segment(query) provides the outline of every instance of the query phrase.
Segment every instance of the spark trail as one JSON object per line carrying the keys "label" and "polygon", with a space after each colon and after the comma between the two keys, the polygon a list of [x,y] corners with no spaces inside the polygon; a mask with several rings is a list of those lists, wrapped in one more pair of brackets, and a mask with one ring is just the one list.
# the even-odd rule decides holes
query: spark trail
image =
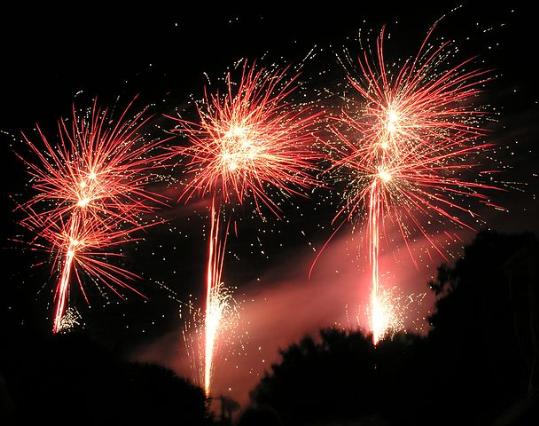
{"label": "spark trail", "polygon": [[220,211],[213,198],[210,210],[210,232],[208,244],[208,256],[206,276],[206,286],[207,290],[205,308],[205,322],[204,387],[208,395],[211,388],[211,379],[214,359],[213,356],[221,322],[228,306],[230,295],[223,291],[222,273],[228,226],[222,237],[220,234]]}

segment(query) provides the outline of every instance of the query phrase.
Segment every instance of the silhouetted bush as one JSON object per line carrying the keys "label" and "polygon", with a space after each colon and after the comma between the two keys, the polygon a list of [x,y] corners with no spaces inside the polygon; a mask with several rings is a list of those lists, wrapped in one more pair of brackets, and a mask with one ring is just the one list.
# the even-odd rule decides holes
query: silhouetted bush
{"label": "silhouetted bush", "polygon": [[242,415],[239,421],[238,426],[282,426],[282,422],[281,422],[277,413],[272,409],[268,407],[259,407],[257,408],[248,408]]}
{"label": "silhouetted bush", "polygon": [[94,425],[136,425],[140,424],[163,425],[208,425],[204,394],[201,389],[178,377],[171,371],[155,365],[128,363],[117,358],[82,335],[71,334],[52,337],[44,341],[35,341],[30,352],[20,358],[20,362],[6,373],[7,388],[13,403],[15,424]]}
{"label": "silhouetted bush", "polygon": [[537,384],[539,331],[538,240],[532,234],[511,235],[483,232],[465,249],[463,257],[452,266],[440,266],[436,279],[428,285],[438,298],[435,311],[429,319],[432,328],[428,336],[399,335],[373,346],[370,337],[357,332],[322,329],[319,340],[308,337],[281,352],[282,360],[271,368],[251,394],[252,403],[273,407],[286,425],[372,424],[417,425],[492,424],[539,424]]}

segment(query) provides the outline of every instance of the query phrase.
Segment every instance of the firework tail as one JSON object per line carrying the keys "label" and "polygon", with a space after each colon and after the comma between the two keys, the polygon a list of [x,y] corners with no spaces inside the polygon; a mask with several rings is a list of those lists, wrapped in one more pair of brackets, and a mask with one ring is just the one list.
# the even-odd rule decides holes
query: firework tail
{"label": "firework tail", "polygon": [[69,294],[70,279],[73,262],[76,251],[76,237],[75,233],[76,223],[75,213],[72,216],[70,227],[70,243],[66,252],[62,267],[62,272],[57,285],[54,302],[55,304],[54,310],[53,331],[54,334],[58,333],[61,329],[62,320],[67,307],[67,301]]}
{"label": "firework tail", "polygon": [[210,209],[210,232],[208,244],[208,251],[206,271],[206,292],[205,315],[204,350],[204,390],[206,395],[210,396],[213,365],[218,335],[222,319],[227,303],[226,296],[222,295],[223,288],[222,277],[222,273],[228,226],[223,234],[221,234],[220,223],[220,209],[213,196]]}
{"label": "firework tail", "polygon": [[375,179],[371,185],[370,192],[368,212],[368,234],[369,256],[371,271],[370,315],[370,323],[373,340],[375,344],[383,337],[385,327],[383,313],[380,306],[378,297],[379,289],[379,234],[380,210],[378,185],[378,181]]}

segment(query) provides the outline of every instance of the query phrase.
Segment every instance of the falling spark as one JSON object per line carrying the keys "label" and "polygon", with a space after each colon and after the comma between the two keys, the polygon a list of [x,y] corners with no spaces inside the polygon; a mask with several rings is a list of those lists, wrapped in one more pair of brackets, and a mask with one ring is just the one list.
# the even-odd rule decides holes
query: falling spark
{"label": "falling spark", "polygon": [[141,216],[152,211],[155,203],[163,202],[163,198],[144,189],[151,179],[148,173],[160,166],[165,154],[149,156],[164,140],[146,141],[142,131],[149,119],[142,110],[130,119],[125,118],[132,104],[128,105],[116,121],[95,103],[89,113],[80,113],[73,109],[71,122],[61,119],[58,124],[58,139],[56,144],[51,143],[38,126],[42,145],[38,146],[23,134],[24,139],[35,159],[21,158],[28,168],[35,195],[17,208],[26,213],[20,224],[35,234],[32,244],[38,244],[39,239],[45,241],[47,250],[55,254],[54,263],[61,271],[56,285],[53,330],[54,334],[62,329],[63,318],[68,308],[71,283],[75,278],[87,301],[80,272],[84,272],[97,284],[104,284],[119,296],[123,297],[114,286],[139,292],[125,282],[135,278],[134,274],[101,260],[120,255],[108,249],[133,240],[132,233],[152,225],[143,223]]}
{"label": "falling spark", "polygon": [[339,141],[339,145],[331,147],[333,162],[330,170],[336,174],[338,180],[346,182],[345,201],[334,220],[343,217],[352,220],[362,217],[364,207],[367,212],[367,242],[371,274],[370,311],[370,326],[375,344],[386,334],[393,310],[387,306],[390,300],[381,296],[382,286],[380,281],[379,258],[386,221],[397,225],[415,265],[415,259],[408,243],[410,236],[416,233],[422,234],[445,259],[445,254],[434,242],[425,224],[433,222],[441,224],[448,222],[463,228],[473,229],[463,216],[477,217],[471,206],[473,201],[492,206],[484,191],[498,188],[481,180],[490,172],[478,172],[482,153],[492,146],[479,140],[486,134],[480,123],[485,113],[473,106],[481,85],[489,79],[488,72],[470,68],[471,58],[452,66],[447,65],[450,56],[449,41],[436,46],[428,43],[434,26],[429,32],[415,57],[406,61],[395,70],[388,67],[384,54],[384,28],[380,33],[376,45],[376,56],[373,61],[366,51],[359,59],[360,77],[349,75],[348,80],[364,103],[359,110],[354,104],[351,112],[344,109],[332,128]]}
{"label": "falling spark", "polygon": [[172,117],[178,124],[177,132],[187,136],[190,145],[178,149],[178,153],[187,158],[187,171],[192,176],[180,198],[190,200],[196,193],[200,196],[211,195],[210,221],[211,221],[206,283],[205,351],[204,385],[207,396],[211,391],[211,383],[216,344],[221,329],[222,314],[228,300],[223,294],[225,287],[221,277],[228,225],[221,236],[219,223],[223,206],[233,204],[244,204],[247,199],[251,199],[260,215],[264,206],[276,216],[280,216],[279,196],[303,195],[303,190],[316,183],[309,173],[314,169],[313,161],[318,158],[312,147],[313,138],[312,131],[313,125],[319,114],[311,112],[309,106],[293,106],[288,99],[297,88],[297,77],[286,79],[287,70],[268,70],[251,66],[245,60],[239,82],[233,82],[230,72],[226,77],[227,90],[223,95],[219,93],[209,94],[206,90],[204,100],[198,107],[198,122]]}

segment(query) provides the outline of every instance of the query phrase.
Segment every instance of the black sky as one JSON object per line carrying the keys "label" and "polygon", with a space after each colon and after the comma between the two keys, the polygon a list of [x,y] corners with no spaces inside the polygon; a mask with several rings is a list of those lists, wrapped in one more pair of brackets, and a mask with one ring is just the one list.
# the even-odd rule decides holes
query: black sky
{"label": "black sky", "polygon": [[[139,93],[142,103],[153,103],[155,114],[168,113],[187,100],[190,94],[200,95],[205,79],[203,72],[215,77],[234,61],[244,57],[252,59],[268,54],[269,58],[291,62],[299,61],[315,46],[323,51],[306,68],[306,74],[318,67],[340,72],[333,53],[345,45],[351,47],[360,27],[377,29],[386,23],[392,35],[391,50],[412,53],[432,22],[461,2],[408,2],[383,2],[334,2],[293,10],[275,5],[259,11],[231,7],[227,10],[214,10],[209,4],[197,11],[188,11],[179,5],[147,4],[112,10],[90,2],[60,9],[20,7],[14,10],[4,5],[0,15],[0,42],[2,46],[0,73],[0,128],[1,212],[3,257],[7,262],[1,307],[9,328],[43,323],[41,331],[46,332],[50,282],[46,283],[48,269],[30,271],[27,266],[34,256],[9,239],[18,233],[11,195],[26,194],[24,169],[12,152],[22,147],[18,135],[21,130],[30,132],[37,121],[46,131],[53,132],[56,119],[69,113],[73,101],[83,104],[96,95],[105,104],[114,103],[119,95],[124,102]],[[463,8],[447,16],[440,26],[440,34],[455,38],[466,55],[479,55],[485,67],[494,69],[499,76],[487,90],[486,101],[502,112],[500,120],[493,128],[492,137],[506,163],[514,167],[507,179],[524,183],[522,190],[500,195],[502,204],[510,210],[508,214],[495,213],[489,218],[492,228],[508,231],[539,230],[536,194],[538,187],[538,159],[535,147],[539,133],[539,100],[536,59],[537,40],[535,15],[525,2],[500,3],[463,1]],[[152,232],[145,247],[132,251],[139,271],[169,284],[179,276],[184,286],[176,292],[183,296],[197,291],[196,278],[201,274],[202,220],[195,215],[188,223],[185,211],[171,226],[176,228],[172,234],[167,227]],[[177,304],[169,299],[167,292],[146,282],[144,286],[153,300],[149,304],[135,299],[126,304],[107,306],[103,313],[101,300],[85,315],[91,333],[121,350],[161,334],[177,326]],[[264,242],[271,254],[271,262],[232,242],[231,250],[247,256],[249,268],[241,268],[247,282],[255,278],[259,267],[268,269],[285,256],[278,245],[284,241],[288,253],[298,246],[305,247],[308,241],[321,242],[328,236],[316,230],[325,213],[297,217],[301,222],[268,227]],[[311,77],[316,87],[335,83]],[[305,228],[310,234],[298,237],[297,227]],[[249,237],[249,244],[259,244],[255,237]],[[179,232],[183,242],[177,242]]]}

